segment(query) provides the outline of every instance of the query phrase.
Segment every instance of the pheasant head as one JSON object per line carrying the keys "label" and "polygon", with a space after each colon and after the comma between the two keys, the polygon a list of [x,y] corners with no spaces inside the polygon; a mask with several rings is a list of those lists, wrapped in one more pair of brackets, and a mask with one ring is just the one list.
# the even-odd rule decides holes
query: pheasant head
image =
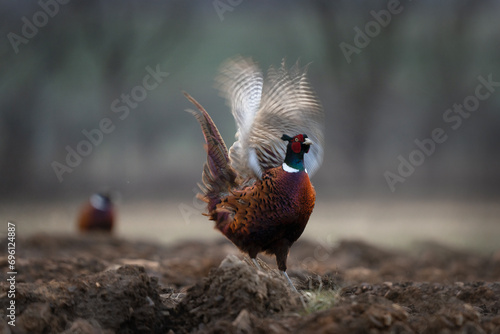
{"label": "pheasant head", "polygon": [[309,152],[310,146],[313,142],[310,140],[306,134],[300,134],[293,137],[283,134],[281,139],[288,142],[287,147],[285,159],[283,165],[284,170],[288,172],[293,172],[306,171],[304,165],[304,154]]}

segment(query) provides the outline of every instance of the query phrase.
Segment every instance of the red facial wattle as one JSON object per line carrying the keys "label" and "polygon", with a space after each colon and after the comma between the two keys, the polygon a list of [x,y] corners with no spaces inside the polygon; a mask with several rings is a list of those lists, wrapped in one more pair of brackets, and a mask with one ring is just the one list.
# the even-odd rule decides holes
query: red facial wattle
{"label": "red facial wattle", "polygon": [[301,143],[297,141],[293,141],[295,142],[292,142],[291,147],[292,151],[296,153],[300,153],[301,149]]}
{"label": "red facial wattle", "polygon": [[299,134],[293,138],[293,141],[291,147],[293,152],[298,153],[300,153],[302,148],[301,145],[304,141],[304,136],[301,134]]}

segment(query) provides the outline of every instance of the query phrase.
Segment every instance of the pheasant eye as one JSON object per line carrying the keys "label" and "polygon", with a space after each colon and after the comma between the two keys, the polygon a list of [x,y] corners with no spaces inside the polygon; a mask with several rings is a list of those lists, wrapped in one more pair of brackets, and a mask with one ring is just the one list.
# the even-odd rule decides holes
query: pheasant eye
{"label": "pheasant eye", "polygon": [[300,140],[297,138],[295,138],[295,142],[298,142]]}

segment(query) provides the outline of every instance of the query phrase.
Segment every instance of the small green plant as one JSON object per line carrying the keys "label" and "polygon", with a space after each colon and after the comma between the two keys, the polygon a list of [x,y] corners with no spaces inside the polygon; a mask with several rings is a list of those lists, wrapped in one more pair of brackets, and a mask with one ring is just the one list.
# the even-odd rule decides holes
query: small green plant
{"label": "small green plant", "polygon": [[303,295],[306,301],[306,306],[305,310],[307,314],[325,310],[332,308],[340,297],[339,290],[335,290],[323,289],[320,287],[319,289],[311,291],[304,291]]}

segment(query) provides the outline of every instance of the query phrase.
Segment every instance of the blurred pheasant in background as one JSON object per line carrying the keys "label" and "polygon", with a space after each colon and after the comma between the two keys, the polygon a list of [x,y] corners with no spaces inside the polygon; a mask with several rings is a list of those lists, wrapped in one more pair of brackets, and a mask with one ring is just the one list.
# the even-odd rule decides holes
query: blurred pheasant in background
{"label": "blurred pheasant in background", "polygon": [[322,131],[323,111],[306,78],[306,69],[300,69],[297,63],[287,71],[284,61],[279,69],[271,67],[265,81],[259,67],[250,59],[237,58],[227,62],[222,67],[218,82],[222,93],[230,106],[237,125],[236,141],[228,151],[226,146],[210,116],[200,104],[185,92],[186,97],[196,106],[199,111],[188,110],[200,123],[206,142],[207,160],[203,168],[201,194],[197,195],[207,203],[209,219],[215,221],[215,227],[241,250],[247,253],[257,266],[256,256],[260,251],[275,255],[278,267],[295,290],[286,272],[287,257],[290,247],[302,234],[313,210],[315,202],[315,191],[308,177],[315,173],[321,165],[323,154],[323,135]]}
{"label": "blurred pheasant in background", "polygon": [[111,233],[114,225],[115,215],[113,204],[109,195],[102,193],[96,193],[91,195],[88,201],[82,207],[78,217],[78,228],[80,232],[87,232],[98,231]]}

